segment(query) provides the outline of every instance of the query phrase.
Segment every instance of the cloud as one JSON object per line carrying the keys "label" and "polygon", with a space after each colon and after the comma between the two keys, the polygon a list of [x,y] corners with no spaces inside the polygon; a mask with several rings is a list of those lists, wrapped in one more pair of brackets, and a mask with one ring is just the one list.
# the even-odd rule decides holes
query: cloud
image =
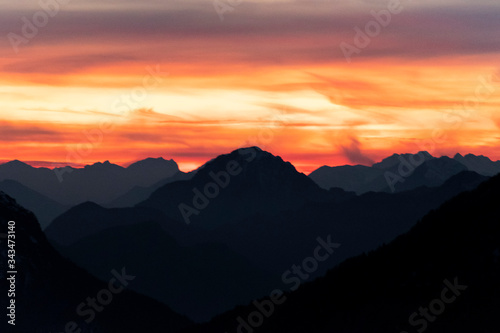
{"label": "cloud", "polygon": [[57,142],[61,140],[63,136],[59,131],[52,130],[45,127],[28,122],[19,124],[17,124],[5,121],[0,121],[0,142],[21,142],[19,141],[33,142],[44,141]]}
{"label": "cloud", "polygon": [[361,145],[358,139],[354,137],[349,137],[350,143],[347,145],[342,145],[341,150],[344,156],[349,159],[350,162],[358,164],[367,165],[373,165],[375,162],[361,151]]}
{"label": "cloud", "polygon": [[121,63],[133,62],[138,60],[138,58],[133,56],[108,52],[106,53],[97,54],[69,55],[49,57],[45,56],[38,57],[33,61],[21,60],[6,64],[2,70],[9,73],[21,73],[19,74],[32,73],[61,74],[71,72],[81,72],[88,68],[105,66],[109,64],[115,65]]}
{"label": "cloud", "polygon": [[[79,8],[61,12],[47,26],[40,30],[34,40],[25,46],[21,57],[4,65],[3,71],[23,73],[35,72],[52,73],[65,73],[78,72],[87,68],[108,66],[117,62],[134,63],[155,63],[160,59],[168,58],[170,62],[180,64],[211,64],[220,68],[222,62],[226,65],[251,63],[255,66],[265,66],[340,62],[345,64],[344,56],[339,46],[341,42],[353,43],[356,25],[362,28],[371,20],[370,11],[379,5],[363,5],[355,10],[342,11],[341,6],[328,1],[295,1],[284,3],[257,3],[249,2],[230,13],[225,21],[221,22],[213,7],[207,3],[187,3],[179,1],[178,5],[142,9],[139,16],[136,10],[128,7],[121,10],[99,9],[92,10]],[[421,7],[408,5],[402,13],[393,17],[391,22],[357,57],[361,59],[385,58],[416,59],[463,55],[500,53],[500,35],[491,32],[500,30],[500,5]],[[20,19],[26,12],[7,11],[3,13],[0,23],[0,33],[20,32],[22,24]],[[8,38],[0,40],[1,53],[13,54]],[[50,50],[56,48],[59,52],[51,54]]]}

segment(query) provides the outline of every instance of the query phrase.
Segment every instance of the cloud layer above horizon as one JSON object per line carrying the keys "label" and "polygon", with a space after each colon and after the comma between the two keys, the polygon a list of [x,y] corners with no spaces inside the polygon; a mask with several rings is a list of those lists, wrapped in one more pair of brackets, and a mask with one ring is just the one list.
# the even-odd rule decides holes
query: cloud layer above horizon
{"label": "cloud layer above horizon", "polygon": [[174,157],[184,169],[193,168],[212,157],[246,144],[258,145],[291,161],[302,171],[309,171],[324,164],[367,163],[394,152],[414,152],[424,149],[434,154],[479,153],[500,160],[500,112],[500,68],[498,63],[500,48],[500,5],[497,1],[484,0],[471,3],[462,0],[428,1],[243,1],[239,0],[193,1],[65,1],[47,0],[20,4],[2,0],[0,18],[0,140],[3,145],[0,160],[18,159],[84,163],[108,160],[121,164],[149,156]]}

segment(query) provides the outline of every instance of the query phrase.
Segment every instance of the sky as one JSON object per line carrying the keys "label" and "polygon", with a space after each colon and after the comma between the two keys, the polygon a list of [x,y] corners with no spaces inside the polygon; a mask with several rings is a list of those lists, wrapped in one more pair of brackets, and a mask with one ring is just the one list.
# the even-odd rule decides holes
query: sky
{"label": "sky", "polygon": [[0,161],[17,159],[45,165],[83,165],[107,160],[122,165],[147,157],[174,158],[184,172],[193,169],[214,157],[244,146],[258,146],[293,163],[299,171],[308,173],[323,165],[370,164],[392,154],[427,150],[435,156],[474,153],[500,160],[500,3],[496,0],[420,0],[249,1],[245,0],[176,0],[162,1],[74,0],[0,1]]}

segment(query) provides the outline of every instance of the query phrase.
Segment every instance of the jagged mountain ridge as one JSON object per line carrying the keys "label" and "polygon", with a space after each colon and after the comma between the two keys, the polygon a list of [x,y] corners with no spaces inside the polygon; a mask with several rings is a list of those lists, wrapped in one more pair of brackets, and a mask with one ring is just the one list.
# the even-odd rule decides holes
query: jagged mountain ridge
{"label": "jagged mountain ridge", "polygon": [[349,165],[332,167],[328,166],[323,166],[310,173],[309,177],[324,189],[335,187],[361,194],[372,191],[381,192],[389,192],[410,190],[422,186],[438,186],[455,174],[465,170],[473,171],[485,176],[492,176],[500,173],[500,161],[493,162],[488,157],[469,154],[464,157],[457,153],[453,159],[445,156],[437,158],[424,151],[414,154],[394,154],[371,166]]}
{"label": "jagged mountain ridge", "polygon": [[113,164],[108,161],[85,166],[84,168],[74,168],[70,167],[50,169],[46,168],[35,168],[17,160],[0,165],[0,180],[13,180],[58,202],[65,205],[75,205],[89,200],[101,203],[107,203],[124,194],[135,186],[150,186],[162,180],[170,177],[180,172],[175,161],[160,159],[149,159],[135,163],[126,168]]}

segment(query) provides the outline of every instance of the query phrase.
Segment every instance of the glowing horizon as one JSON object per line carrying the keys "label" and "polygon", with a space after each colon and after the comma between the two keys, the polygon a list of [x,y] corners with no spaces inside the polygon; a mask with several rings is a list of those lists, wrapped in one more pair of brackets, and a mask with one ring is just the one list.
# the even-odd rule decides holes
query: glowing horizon
{"label": "glowing horizon", "polygon": [[361,1],[245,1],[223,15],[223,22],[211,2],[147,1],[138,4],[131,1],[102,3],[93,1],[62,4],[32,38],[14,48],[9,34],[22,35],[23,17],[30,20],[41,10],[39,6],[0,1],[2,8],[0,30],[5,37],[0,42],[0,139],[3,145],[0,160],[42,161],[81,165],[107,160],[122,165],[148,157],[174,159],[184,171],[195,168],[212,158],[243,146],[256,145],[294,164],[298,170],[307,173],[323,165],[364,164],[397,153],[412,153],[427,149],[434,156],[474,153],[500,160],[500,112],[499,22],[500,4],[487,0],[479,1],[472,5],[459,0],[400,2],[400,12],[391,16],[390,21],[359,53],[352,53],[349,63],[340,47],[341,43],[355,44],[356,27],[363,27],[375,18],[371,12],[386,11],[391,1],[378,1],[371,4]]}

